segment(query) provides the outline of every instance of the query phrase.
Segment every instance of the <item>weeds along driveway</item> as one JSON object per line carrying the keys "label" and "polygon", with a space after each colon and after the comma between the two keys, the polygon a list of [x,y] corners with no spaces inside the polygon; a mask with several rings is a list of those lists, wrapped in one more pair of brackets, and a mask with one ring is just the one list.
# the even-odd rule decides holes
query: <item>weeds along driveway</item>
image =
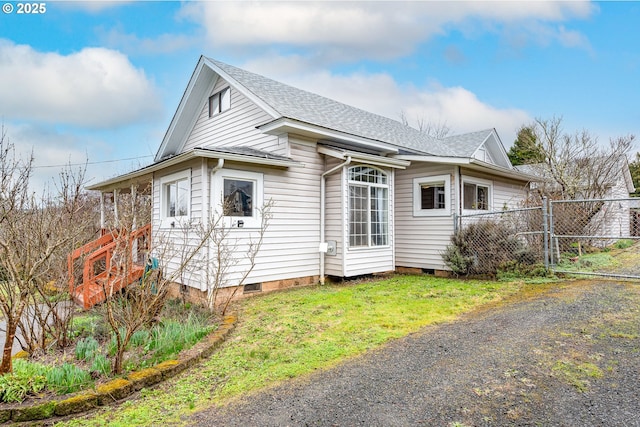
{"label": "weeds along driveway", "polygon": [[227,426],[405,426],[416,425],[439,426],[640,426],[640,285],[601,281],[583,281],[563,284],[545,285],[544,290],[519,296],[511,300],[473,312],[452,323],[431,327],[327,371],[320,372],[247,396],[222,408],[212,408],[183,420],[192,425]]}

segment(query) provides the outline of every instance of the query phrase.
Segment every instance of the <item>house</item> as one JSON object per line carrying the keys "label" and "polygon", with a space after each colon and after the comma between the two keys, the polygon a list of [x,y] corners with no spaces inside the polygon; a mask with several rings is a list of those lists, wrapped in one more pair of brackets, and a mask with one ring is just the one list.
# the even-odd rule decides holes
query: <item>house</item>
{"label": "house", "polygon": [[[347,277],[392,271],[403,267],[437,272],[446,269],[441,255],[454,229],[454,213],[482,212],[518,206],[532,177],[513,168],[494,128],[437,140],[402,123],[299,89],[203,56],[199,60],[152,165],[88,187],[104,194],[133,191],[152,182],[152,236],[165,235],[188,221],[224,214],[233,238],[245,243],[261,225],[260,207],[272,199],[271,219],[254,269],[244,283],[251,290],[266,290],[322,282],[326,276]],[[194,271],[184,279],[183,290],[196,295],[207,291],[202,271]],[[160,260],[165,268],[172,268],[172,260]],[[230,204],[234,207],[221,211],[222,204]]]}

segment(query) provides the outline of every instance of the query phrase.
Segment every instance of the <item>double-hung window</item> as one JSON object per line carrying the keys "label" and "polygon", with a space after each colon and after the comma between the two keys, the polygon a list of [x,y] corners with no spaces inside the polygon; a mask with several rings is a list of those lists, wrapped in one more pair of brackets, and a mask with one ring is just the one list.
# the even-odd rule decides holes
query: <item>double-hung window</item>
{"label": "double-hung window", "polygon": [[231,96],[230,88],[228,87],[216,93],[209,98],[209,117],[212,117],[221,113],[229,109],[231,104]]}
{"label": "double-hung window", "polygon": [[450,213],[450,175],[439,175],[417,178],[413,179],[413,208],[414,216],[427,216],[446,215]]}
{"label": "double-hung window", "polygon": [[[188,218],[190,213],[190,170],[179,172],[160,178],[161,194],[161,214],[164,226],[176,226],[176,220],[184,220]],[[164,223],[165,219],[168,223]]]}
{"label": "double-hung window", "polygon": [[468,210],[490,210],[491,202],[491,184],[487,182],[473,182],[463,181],[463,209]]}
{"label": "double-hung window", "polygon": [[349,247],[359,247],[382,246],[389,244],[389,187],[387,174],[377,169],[366,166],[355,166],[348,169],[349,211]]}

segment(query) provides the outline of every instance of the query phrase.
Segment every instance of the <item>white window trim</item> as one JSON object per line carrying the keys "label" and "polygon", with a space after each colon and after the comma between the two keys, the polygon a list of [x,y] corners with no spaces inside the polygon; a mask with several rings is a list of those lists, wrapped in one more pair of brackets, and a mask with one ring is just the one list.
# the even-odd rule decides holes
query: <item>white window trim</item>
{"label": "white window trim", "polygon": [[[222,214],[224,187],[224,179],[230,179],[241,180],[254,182],[255,199],[253,203],[253,214],[251,217],[241,216],[224,216],[224,226],[230,228],[259,229],[261,225],[261,215],[260,211],[264,205],[264,174],[255,172],[251,172],[229,169],[222,169],[214,173],[211,198],[212,204],[212,211],[216,217]],[[238,221],[242,221],[243,225],[240,228]]]}
{"label": "white window trim", "polygon": [[[468,214],[475,214],[485,212],[493,212],[493,200],[494,194],[493,181],[488,180],[474,177],[470,177],[462,176],[462,189],[460,199],[460,205],[463,213]],[[487,210],[471,209],[464,209],[464,184],[471,184],[483,186],[487,187],[489,190],[488,201],[487,199],[488,208]]]}
{"label": "white window trim", "polygon": [[[208,100],[209,116],[210,118],[219,116],[220,115],[231,109],[231,90],[230,86],[226,86],[228,87],[223,88],[209,96]],[[229,106],[225,109],[221,111],[220,107],[218,112],[212,112],[211,103],[212,105],[212,99],[217,96],[218,98],[218,107],[222,106],[222,101],[223,97],[222,96],[227,90],[229,98],[228,102]]]}
{"label": "white window trim", "polygon": [[[413,179],[413,216],[416,217],[439,216],[447,216],[451,215],[451,176],[447,174],[443,175],[428,176],[416,178]],[[444,182],[445,202],[445,208],[431,209],[421,209],[421,187],[425,184],[437,183],[438,182]]]}
{"label": "white window trim", "polygon": [[[348,251],[361,251],[382,249],[391,247],[392,231],[392,190],[391,172],[368,164],[356,164],[346,168],[346,200],[345,200],[347,213],[346,230],[346,247]],[[383,245],[372,245],[371,224],[371,212],[369,208],[368,212],[367,225],[368,229],[368,233],[367,245],[357,246],[351,246],[350,241],[349,209],[350,204],[349,197],[349,188],[351,185],[369,188],[374,187],[387,189],[387,244]],[[386,177],[387,183],[385,184],[370,183],[358,181],[353,181],[349,179],[350,170],[355,167],[369,167],[380,172]]]}
{"label": "white window trim", "polygon": [[[161,177],[159,181],[160,201],[160,228],[167,228],[180,227],[191,218],[191,205],[192,201],[191,186],[191,169],[185,170]],[[187,215],[183,216],[168,216],[167,207],[167,195],[164,186],[184,179],[187,180],[189,196],[187,206]]]}

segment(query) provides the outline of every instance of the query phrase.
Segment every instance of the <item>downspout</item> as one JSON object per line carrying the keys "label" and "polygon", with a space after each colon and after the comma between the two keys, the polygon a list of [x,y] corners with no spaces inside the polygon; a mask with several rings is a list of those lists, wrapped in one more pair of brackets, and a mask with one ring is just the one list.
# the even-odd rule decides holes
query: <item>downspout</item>
{"label": "downspout", "polygon": [[[216,198],[211,197],[211,193],[213,177],[217,171],[223,168],[225,159],[219,158],[216,166],[212,168],[211,173],[208,173],[208,163],[206,159],[203,159],[202,169],[203,177],[202,176],[204,186],[203,191],[203,204],[207,198],[204,208],[203,206],[203,224],[207,232],[211,224],[211,201]],[[207,266],[205,270],[206,280],[206,289],[202,290],[207,292],[207,299],[208,297],[210,276],[209,278],[210,269],[209,268],[211,252],[210,244],[206,244],[206,258]]]}
{"label": "downspout", "polygon": [[462,201],[463,193],[463,189],[461,169],[460,166],[456,166],[457,177],[456,196],[456,206],[455,210],[456,210],[454,217],[454,233],[458,231],[459,223],[461,224],[461,220],[460,218],[462,214],[463,200]]}
{"label": "downspout", "polygon": [[[326,177],[334,173],[344,167],[350,164],[352,159],[351,156],[347,156],[346,161],[321,174],[320,191],[320,244],[325,243],[325,197]],[[320,250],[320,284],[325,284],[325,251]]]}

